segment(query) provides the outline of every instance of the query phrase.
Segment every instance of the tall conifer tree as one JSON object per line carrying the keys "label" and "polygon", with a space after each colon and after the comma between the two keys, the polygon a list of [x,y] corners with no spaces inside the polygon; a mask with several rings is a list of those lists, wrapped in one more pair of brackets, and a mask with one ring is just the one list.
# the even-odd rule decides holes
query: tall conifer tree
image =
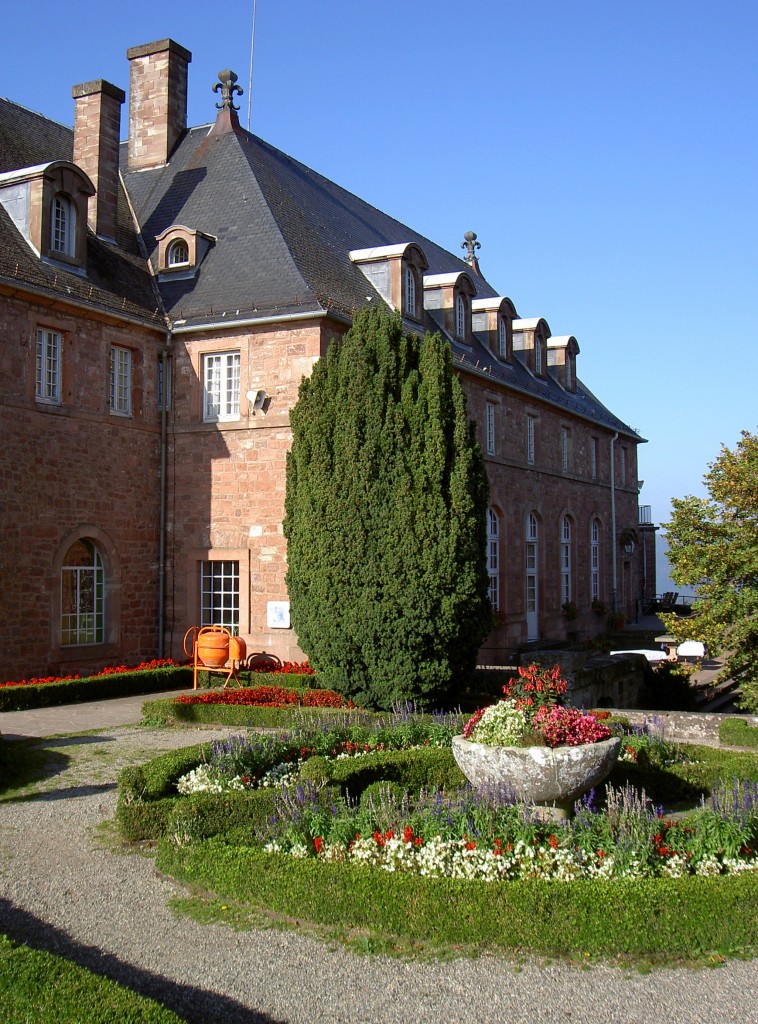
{"label": "tall conifer tree", "polygon": [[288,585],[293,626],[322,683],[367,705],[388,708],[398,701],[417,699],[428,702],[451,696],[472,672],[479,647],[490,627],[485,519],[489,490],[482,454],[467,416],[465,396],[453,369],[449,345],[437,335],[404,335],[399,315],[375,309],[360,311],[343,341],[334,341],[302,386],[291,416],[293,443],[288,457],[285,532],[288,542]]}

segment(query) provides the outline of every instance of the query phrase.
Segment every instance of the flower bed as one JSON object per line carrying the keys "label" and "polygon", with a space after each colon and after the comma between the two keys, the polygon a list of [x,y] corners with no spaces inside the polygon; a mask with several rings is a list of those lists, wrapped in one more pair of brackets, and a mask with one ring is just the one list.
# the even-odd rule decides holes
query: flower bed
{"label": "flower bed", "polygon": [[180,704],[193,705],[221,705],[282,708],[296,706],[344,709],[354,709],[353,701],[345,700],[341,695],[329,690],[312,690],[300,691],[278,686],[259,686],[254,688],[215,690],[177,697],[176,702]]}
{"label": "flower bed", "polygon": [[[106,667],[94,674],[84,678],[95,679],[110,675],[149,671],[164,667],[178,667],[176,662],[171,659],[154,659],[150,661],[143,662],[136,666],[128,667],[124,665]],[[78,674],[62,676],[34,677],[27,679],[0,683],[0,687],[36,686],[73,681],[82,678]]]}

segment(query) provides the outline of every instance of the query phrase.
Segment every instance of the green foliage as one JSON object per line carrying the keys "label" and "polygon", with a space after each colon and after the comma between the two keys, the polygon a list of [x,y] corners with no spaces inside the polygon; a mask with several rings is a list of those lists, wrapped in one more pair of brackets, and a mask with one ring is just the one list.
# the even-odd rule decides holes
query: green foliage
{"label": "green foliage", "polygon": [[170,667],[117,673],[101,676],[34,685],[0,687],[0,711],[22,710],[147,693],[191,687],[192,671],[189,667]]}
{"label": "green foliage", "polygon": [[[351,799],[358,799],[368,786],[381,781],[396,782],[410,792],[417,792],[423,788],[434,789],[453,789],[467,784],[449,748],[428,747],[419,749],[382,751],[342,760],[310,759],[305,765],[301,777],[315,782],[326,781],[341,788]],[[317,760],[322,763],[309,768],[311,760]]]}
{"label": "green foliage", "polygon": [[719,738],[722,743],[735,746],[750,747],[758,747],[758,727],[752,726],[743,719],[726,717],[719,726]]}
{"label": "green foliage", "polygon": [[343,341],[334,341],[303,384],[291,417],[294,444],[288,457],[285,532],[288,542],[288,586],[294,627],[322,686],[336,690],[362,705],[386,708],[406,699],[438,701],[466,683],[491,622],[485,554],[485,516],[489,490],[482,455],[466,411],[465,395],[453,370],[449,346],[437,335],[419,338],[403,334],[401,317],[378,310],[360,311]]}
{"label": "green foliage", "polygon": [[5,936],[0,934],[0,1004],[4,1021],[28,1024],[74,1024],[85,1021],[89,1024],[111,1024],[115,1021],[125,1024],[181,1024],[182,1019],[153,1000],[139,995],[109,979],[93,973],[62,957],[15,943]]}
{"label": "green foliage", "polygon": [[673,580],[680,586],[698,587],[698,600],[691,618],[662,615],[666,628],[679,638],[703,640],[712,654],[726,653],[726,666],[721,678],[736,678],[747,684],[758,684],[758,436],[744,431],[734,451],[724,446],[704,478],[709,498],[688,497],[673,500],[671,521],[666,527]]}
{"label": "green foliage", "polygon": [[367,869],[359,866],[273,856],[251,847],[230,847],[219,838],[183,847],[161,845],[157,863],[159,870],[211,890],[227,899],[240,900],[292,916],[330,924],[342,923],[388,935],[402,935],[438,943],[485,943],[509,949],[523,948],[546,953],[580,952],[593,954],[690,955],[714,951],[724,954],[758,951],[758,883],[753,875],[707,878],[555,882],[512,882],[497,884],[441,878],[424,878]]}
{"label": "green foliage", "polygon": [[753,682],[743,682],[741,689],[741,697],[739,703],[740,708],[758,715],[758,681]]}
{"label": "green foliage", "polygon": [[143,721],[150,724],[181,723],[213,724],[246,727],[288,728],[296,721],[301,724],[311,721],[316,722],[331,718],[337,722],[344,713],[341,709],[299,707],[298,709],[210,704],[181,704],[172,699],[146,702],[142,708]]}
{"label": "green foliage", "polygon": [[209,744],[198,744],[172,751],[154,758],[142,765],[124,768],[119,775],[118,784],[120,802],[128,803],[153,800],[175,793],[175,783],[183,775],[207,759],[210,749]]}

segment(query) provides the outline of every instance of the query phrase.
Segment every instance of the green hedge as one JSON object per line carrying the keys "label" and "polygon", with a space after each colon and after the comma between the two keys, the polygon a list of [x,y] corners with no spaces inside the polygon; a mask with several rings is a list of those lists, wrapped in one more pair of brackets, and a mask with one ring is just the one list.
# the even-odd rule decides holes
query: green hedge
{"label": "green hedge", "polygon": [[721,742],[729,745],[758,748],[758,727],[751,725],[742,718],[725,718],[721,723],[719,729],[719,738]]}
{"label": "green hedge", "polygon": [[713,878],[554,882],[486,882],[414,877],[348,864],[327,863],[268,854],[252,847],[230,847],[218,838],[181,847],[161,843],[157,863],[158,869],[185,882],[198,884],[225,899],[239,900],[286,915],[332,925],[348,925],[385,934],[438,943],[488,944],[552,954],[580,951],[589,954],[694,955],[709,952],[725,954],[758,952],[758,878],[754,874]]}
{"label": "green hedge", "polygon": [[435,788],[454,789],[466,784],[467,780],[456,763],[451,748],[429,748],[381,751],[360,756],[355,758],[333,759],[314,757],[308,760],[301,771],[301,779],[317,782],[326,781],[340,788],[350,799],[358,799],[367,787],[379,781],[388,781],[400,784],[410,792],[417,792],[423,788]]}
{"label": "green hedge", "polygon": [[[299,691],[319,688],[314,674],[257,672],[242,670],[238,674],[239,680],[243,687],[250,688],[261,686],[278,686]],[[218,673],[210,673],[201,669],[198,673],[198,688],[204,689],[215,688],[221,686],[224,678]]]}
{"label": "green hedge", "polygon": [[150,670],[135,671],[41,684],[17,686],[0,686],[0,711],[23,710],[170,690],[186,689],[192,685],[192,668],[171,666]]}
{"label": "green hedge", "polygon": [[265,727],[286,729],[293,727],[293,714],[297,714],[299,722],[306,723],[310,717],[322,721],[330,716],[338,717],[345,714],[347,709],[295,706],[280,708],[214,704],[188,704],[178,703],[173,699],[144,702],[142,709],[143,720],[152,723],[189,723],[223,725],[246,727]]}

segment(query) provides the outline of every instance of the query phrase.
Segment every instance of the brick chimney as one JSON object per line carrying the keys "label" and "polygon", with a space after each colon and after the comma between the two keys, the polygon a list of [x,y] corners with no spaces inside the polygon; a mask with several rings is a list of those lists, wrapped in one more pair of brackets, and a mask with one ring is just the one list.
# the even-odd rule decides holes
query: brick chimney
{"label": "brick chimney", "polygon": [[88,223],[97,235],[115,239],[116,235],[119,180],[119,153],[121,106],[125,99],[124,91],[104,80],[97,80],[74,86],[72,90],[75,106],[73,161],[91,178],[97,194],[88,201]]}
{"label": "brick chimney", "polygon": [[192,58],[191,53],[170,38],[128,49],[127,54],[130,63],[128,166],[131,171],[164,165],[186,127],[187,115],[187,87],[188,65]]}

